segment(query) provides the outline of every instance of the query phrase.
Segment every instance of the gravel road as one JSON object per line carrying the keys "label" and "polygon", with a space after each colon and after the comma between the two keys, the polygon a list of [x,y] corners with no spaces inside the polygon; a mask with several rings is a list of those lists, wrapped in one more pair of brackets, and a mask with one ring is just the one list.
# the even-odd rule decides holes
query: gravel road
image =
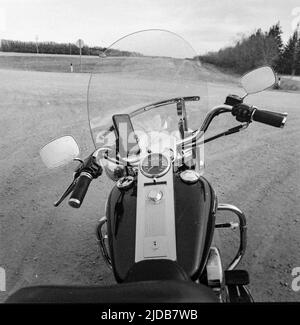
{"label": "gravel road", "polygon": [[[55,209],[52,204],[70,182],[72,175],[71,166],[49,171],[43,166],[38,153],[40,148],[51,139],[66,134],[72,134],[78,141],[83,157],[93,149],[85,111],[88,75],[0,70],[0,96],[1,100],[0,139],[1,152],[0,161],[1,202],[0,219],[0,266],[6,269],[7,283],[7,292],[0,292],[0,301],[4,301],[8,294],[25,285],[48,284],[97,284],[104,285],[113,283],[113,278],[99,253],[94,233],[97,220],[103,215],[105,200],[113,183],[104,177],[92,184],[81,210],[71,209],[66,203]],[[256,301],[300,301],[300,292],[291,291],[292,269],[300,266],[300,219],[299,215],[300,171],[299,167],[300,157],[300,94],[280,91],[267,91],[248,97],[248,102],[262,108],[290,113],[285,129],[277,129],[258,123],[251,125],[245,132],[218,140],[205,147],[206,169],[205,176],[209,179],[217,192],[220,201],[237,205],[246,213],[248,221],[248,249],[240,267],[249,271],[253,296]],[[209,87],[209,101],[211,106],[222,103],[228,93],[241,93],[241,89],[231,83],[210,82]],[[235,235],[223,244],[228,256],[233,253]],[[221,126],[227,122],[219,118],[215,124]]]}

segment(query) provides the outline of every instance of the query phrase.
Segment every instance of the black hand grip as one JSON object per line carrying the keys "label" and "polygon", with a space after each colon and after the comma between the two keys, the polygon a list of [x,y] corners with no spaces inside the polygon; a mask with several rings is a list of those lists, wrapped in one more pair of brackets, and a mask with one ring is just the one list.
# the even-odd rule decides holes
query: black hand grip
{"label": "black hand grip", "polygon": [[255,109],[255,110],[252,116],[252,119],[255,121],[263,123],[276,127],[284,127],[286,121],[287,115],[287,113],[281,113],[263,110],[261,110]]}
{"label": "black hand grip", "polygon": [[83,201],[89,186],[93,178],[90,174],[86,172],[82,172],[79,177],[78,181],[77,181],[74,189],[69,200],[69,205],[74,208],[79,208],[81,205]]}

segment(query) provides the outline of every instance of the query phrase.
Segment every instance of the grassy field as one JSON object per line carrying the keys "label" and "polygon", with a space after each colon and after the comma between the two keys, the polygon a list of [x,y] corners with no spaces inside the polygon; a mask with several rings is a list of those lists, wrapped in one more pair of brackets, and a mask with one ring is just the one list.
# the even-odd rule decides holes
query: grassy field
{"label": "grassy field", "polygon": [[[72,63],[75,73],[80,71],[80,57],[77,55],[60,55],[38,54],[14,53],[0,52],[0,68],[2,69],[31,71],[52,72],[63,72],[70,73],[70,64]],[[209,78],[213,74],[213,81],[230,82],[236,83],[238,76],[224,73],[209,64],[204,64],[205,70],[204,75],[207,71],[207,75]],[[94,71],[95,67],[102,59],[97,56],[82,56],[82,72],[90,72]],[[118,59],[112,57],[110,61],[116,60]],[[114,66],[109,63],[110,68]]]}
{"label": "grassy field", "polygon": [[[114,281],[99,252],[94,232],[97,221],[103,215],[105,202],[112,184],[106,177],[92,183],[82,208],[78,210],[71,209],[66,203],[55,209],[52,204],[72,180],[72,165],[49,171],[43,166],[39,156],[39,149],[51,139],[70,133],[78,140],[83,158],[94,149],[89,132],[86,110],[86,94],[89,74],[68,73],[69,57],[10,56],[0,56],[0,148],[1,188],[0,207],[0,266],[7,270],[7,293],[0,292],[0,301],[4,300],[8,294],[25,285],[46,284],[109,284]],[[248,102],[264,109],[289,112],[289,117],[286,129],[280,130],[260,124],[253,124],[243,133],[219,140],[205,147],[206,176],[217,191],[219,201],[236,204],[248,215],[248,249],[241,266],[249,271],[254,298],[258,301],[299,301],[299,294],[291,290],[292,268],[300,266],[299,253],[299,195],[300,191],[299,152],[300,94],[277,91],[267,91],[248,97]],[[225,96],[229,93],[241,94],[241,89],[229,78],[211,68],[202,71],[209,81],[207,99],[210,107],[224,102]],[[234,240],[227,235],[228,242],[223,244],[228,254],[233,254]],[[199,110],[197,117],[200,125],[205,111]],[[228,121],[217,118],[216,125],[224,126]],[[141,79],[136,82],[137,86],[149,81]],[[87,65],[96,58],[85,58]],[[114,85],[109,83],[107,87],[112,91]],[[53,72],[38,72],[43,69]],[[108,80],[114,76],[107,75]]]}
{"label": "grassy field", "polygon": [[285,90],[296,91],[300,92],[300,77],[286,76],[282,76],[281,81],[281,89]]}
{"label": "grassy field", "polygon": [[[0,68],[3,69],[24,70],[31,71],[56,72],[70,72],[70,64],[73,63],[74,72],[80,72],[80,57],[77,55],[54,55],[36,54],[14,53],[0,52]],[[90,72],[95,64],[100,58],[96,56],[82,56],[82,72]]]}

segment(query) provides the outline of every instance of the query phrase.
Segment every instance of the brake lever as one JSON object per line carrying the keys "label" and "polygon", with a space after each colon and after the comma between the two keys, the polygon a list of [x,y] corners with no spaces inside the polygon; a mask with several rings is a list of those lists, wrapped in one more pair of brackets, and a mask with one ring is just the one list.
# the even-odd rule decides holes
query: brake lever
{"label": "brake lever", "polygon": [[82,164],[75,169],[73,177],[73,181],[72,182],[67,189],[60,198],[60,199],[55,202],[54,203],[54,207],[58,207],[66,198],[73,190],[77,181],[77,179],[79,176],[83,165],[83,161],[81,159],[77,158],[75,158],[74,161],[78,161]]}

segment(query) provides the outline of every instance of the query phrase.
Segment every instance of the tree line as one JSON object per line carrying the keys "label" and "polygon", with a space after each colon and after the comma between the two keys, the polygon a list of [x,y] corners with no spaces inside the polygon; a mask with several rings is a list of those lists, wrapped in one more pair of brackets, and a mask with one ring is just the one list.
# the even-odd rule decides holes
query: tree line
{"label": "tree line", "polygon": [[271,65],[279,74],[300,75],[300,41],[297,30],[293,33],[286,44],[284,46],[282,39],[282,29],[279,21],[268,30],[264,32],[260,29],[258,29],[249,36],[244,36],[239,39],[234,46],[227,47],[215,52],[210,52],[199,57],[205,62],[210,63],[223,68],[227,68],[238,73],[243,73],[260,66],[265,65]]}
{"label": "tree line", "polygon": [[[71,43],[42,42],[28,42],[2,39],[0,42],[0,51],[7,52],[31,53],[52,54],[78,55],[80,54],[80,50],[75,44]],[[94,47],[82,46],[82,55],[98,55],[106,51],[106,54],[112,56],[124,56],[139,55],[136,53],[132,53],[127,51],[123,51],[114,49],[107,49],[103,47]]]}

